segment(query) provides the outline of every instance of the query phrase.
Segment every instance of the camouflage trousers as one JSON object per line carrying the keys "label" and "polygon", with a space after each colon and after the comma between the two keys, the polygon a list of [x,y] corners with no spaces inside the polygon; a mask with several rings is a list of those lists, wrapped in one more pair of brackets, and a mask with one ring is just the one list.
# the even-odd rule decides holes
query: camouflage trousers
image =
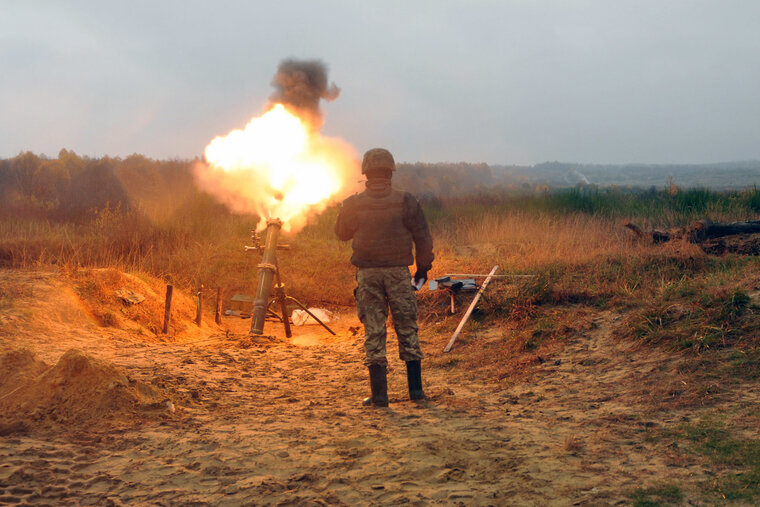
{"label": "camouflage trousers", "polygon": [[365,364],[369,366],[374,364],[387,365],[386,352],[386,344],[387,334],[386,325],[389,309],[399,344],[399,356],[404,361],[420,360],[424,357],[419,346],[417,316],[417,303],[416,296],[411,286],[411,276],[408,267],[387,267],[383,268],[359,268],[357,276],[357,286],[355,293],[359,318],[365,329],[365,349],[366,353]]}

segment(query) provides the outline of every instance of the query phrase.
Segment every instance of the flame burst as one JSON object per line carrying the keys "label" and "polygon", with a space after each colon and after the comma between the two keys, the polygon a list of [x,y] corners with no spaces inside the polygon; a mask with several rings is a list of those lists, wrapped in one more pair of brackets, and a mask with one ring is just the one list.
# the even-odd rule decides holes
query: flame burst
{"label": "flame burst", "polygon": [[346,143],[338,139],[321,136],[315,127],[286,108],[283,104],[277,103],[261,116],[255,117],[241,130],[233,130],[229,134],[214,138],[205,149],[205,158],[208,164],[199,164],[196,170],[196,179],[204,189],[218,198],[235,213],[254,213],[261,217],[260,227],[264,225],[266,218],[279,218],[285,222],[284,229],[293,231],[303,226],[310,213],[320,212],[333,201],[353,191],[353,186],[349,184],[357,170],[358,162],[354,150]]}

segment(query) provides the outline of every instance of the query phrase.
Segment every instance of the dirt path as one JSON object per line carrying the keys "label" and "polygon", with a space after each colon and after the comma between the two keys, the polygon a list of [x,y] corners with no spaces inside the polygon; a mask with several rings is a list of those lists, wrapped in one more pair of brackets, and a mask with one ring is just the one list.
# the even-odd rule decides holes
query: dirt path
{"label": "dirt path", "polygon": [[[688,413],[644,412],[647,380],[674,366],[666,357],[630,348],[609,337],[614,313],[599,313],[596,327],[543,364],[531,381],[502,390],[468,380],[450,380],[440,368],[422,370],[429,401],[418,405],[406,400],[405,373],[391,346],[390,409],[365,409],[357,403],[368,391],[367,372],[361,365],[361,340],[348,332],[356,318],[346,314],[337,325],[337,338],[312,327],[297,328],[295,339],[244,349],[220,333],[210,342],[191,344],[148,344],[136,336],[97,327],[79,314],[37,325],[32,312],[19,312],[17,304],[0,322],[4,350],[21,346],[35,348],[39,357],[53,363],[67,348],[78,347],[125,370],[131,377],[165,388],[178,409],[158,422],[131,428],[88,427],[54,433],[0,437],[0,503],[216,505],[267,504],[331,504],[600,505],[631,503],[627,491],[667,478],[697,481],[706,473],[698,464],[676,460],[662,444],[646,442],[647,429],[679,423]],[[34,281],[37,296],[56,286],[55,280]],[[248,323],[236,319],[225,324],[241,337]]]}

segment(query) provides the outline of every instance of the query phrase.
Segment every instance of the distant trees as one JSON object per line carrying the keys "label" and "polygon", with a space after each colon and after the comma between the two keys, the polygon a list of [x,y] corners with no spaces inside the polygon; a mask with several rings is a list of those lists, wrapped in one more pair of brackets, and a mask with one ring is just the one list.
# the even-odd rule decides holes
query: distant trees
{"label": "distant trees", "polygon": [[161,194],[171,194],[179,188],[185,198],[194,192],[189,161],[155,161],[140,155],[133,155],[124,159],[107,157],[97,158],[82,157],[71,151],[62,149],[56,158],[49,158],[26,151],[13,158],[0,161],[0,212],[42,216],[49,218],[72,219],[91,217],[95,210],[111,207],[125,211],[142,204],[145,196],[153,198]]}
{"label": "distant trees", "polygon": [[[32,214],[64,219],[92,217],[94,210],[110,207],[126,211],[137,207],[152,216],[168,216],[192,204],[201,193],[193,185],[192,166],[196,161],[169,160],[159,161],[135,153],[123,159],[109,157],[95,158],[83,157],[70,150],[62,149],[56,159],[25,152],[13,158],[0,161],[0,211]],[[496,182],[491,168],[484,164],[458,163],[428,163],[400,164],[393,184],[423,198],[430,199],[468,194],[492,189]]]}
{"label": "distant trees", "polygon": [[422,197],[461,195],[490,188],[494,183],[493,171],[487,164],[483,163],[474,164],[462,162],[456,163],[438,163],[432,164],[419,162],[414,164],[399,164],[397,173],[394,177],[394,185]]}
{"label": "distant trees", "polygon": [[25,197],[32,197],[34,188],[34,175],[41,163],[41,158],[31,152],[25,152],[10,160],[10,178],[18,192]]}

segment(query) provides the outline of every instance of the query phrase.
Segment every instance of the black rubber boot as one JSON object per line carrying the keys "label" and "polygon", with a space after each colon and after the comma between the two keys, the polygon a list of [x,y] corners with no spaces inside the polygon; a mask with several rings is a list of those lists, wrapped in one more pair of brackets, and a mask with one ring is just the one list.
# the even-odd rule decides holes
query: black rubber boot
{"label": "black rubber boot", "polygon": [[425,395],[423,391],[421,376],[421,360],[406,361],[407,371],[407,375],[409,394],[411,400],[421,400],[425,399]]}
{"label": "black rubber boot", "polygon": [[370,405],[378,407],[387,407],[389,403],[387,393],[387,371],[385,365],[369,365],[370,383],[372,396],[363,400],[363,405],[368,406]]}

